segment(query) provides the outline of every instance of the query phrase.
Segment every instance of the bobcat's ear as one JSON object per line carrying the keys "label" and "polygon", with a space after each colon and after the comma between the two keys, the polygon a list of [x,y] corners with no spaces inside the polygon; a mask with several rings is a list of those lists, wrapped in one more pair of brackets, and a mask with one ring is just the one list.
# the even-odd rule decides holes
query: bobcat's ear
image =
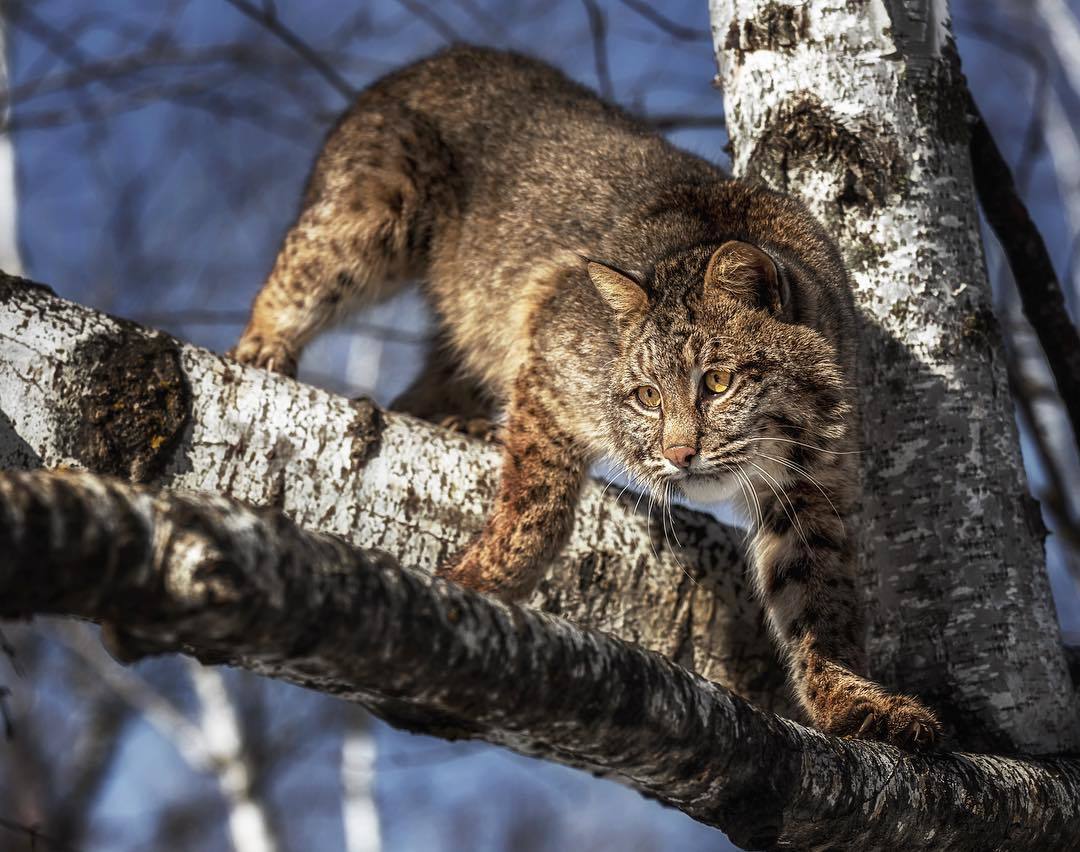
{"label": "bobcat's ear", "polygon": [[722,292],[729,296],[742,300],[753,307],[766,309],[775,314],[779,314],[787,301],[786,287],[772,258],[762,250],[749,243],[732,240],[721,245],[711,257],[704,276],[704,291],[707,298],[710,293]]}
{"label": "bobcat's ear", "polygon": [[631,274],[595,260],[588,259],[587,270],[590,279],[598,291],[620,319],[634,319],[644,314],[648,307],[648,297],[641,285]]}

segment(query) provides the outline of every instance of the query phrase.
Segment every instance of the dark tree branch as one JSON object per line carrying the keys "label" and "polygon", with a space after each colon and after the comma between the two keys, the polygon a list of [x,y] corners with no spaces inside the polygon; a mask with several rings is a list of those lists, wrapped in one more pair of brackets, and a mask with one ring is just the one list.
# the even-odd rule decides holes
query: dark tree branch
{"label": "dark tree branch", "polygon": [[292,30],[283,24],[272,6],[259,8],[247,0],[225,0],[231,5],[247,17],[264,27],[295,53],[302,58],[348,101],[355,99],[357,91],[322,55],[303,40]]}
{"label": "dark tree branch", "polygon": [[1030,66],[1034,76],[1033,92],[1031,97],[1032,107],[1023,139],[1015,171],[1016,183],[1022,193],[1026,191],[1035,163],[1035,159],[1043,144],[1042,118],[1050,95],[1050,74],[1046,57],[1036,43],[1023,39],[981,19],[953,19],[957,27],[967,32],[971,37],[976,38],[1018,57]]}
{"label": "dark tree branch", "polygon": [[462,36],[446,21],[432,9],[419,0],[397,0],[398,4],[425,23],[443,38],[446,42],[450,43],[463,41]]}
{"label": "dark tree branch", "polygon": [[977,193],[983,211],[1005,253],[1019,292],[1024,312],[1035,331],[1049,364],[1073,429],[1074,438],[1080,443],[1080,336],[1068,313],[1061,287],[1045,244],[1016,190],[1011,172],[969,92],[968,109],[971,116],[971,156]]}
{"label": "dark tree branch", "polygon": [[607,22],[604,14],[594,0],[582,0],[586,10],[590,34],[592,39],[594,60],[600,94],[608,99],[614,99],[614,87],[611,77],[608,57],[607,30]]}
{"label": "dark tree branch", "polygon": [[685,26],[665,16],[644,0],[620,0],[621,3],[666,33],[679,40],[686,41],[698,41],[710,39],[712,33],[707,29],[698,29]]}
{"label": "dark tree branch", "polygon": [[1079,690],[1080,688],[1080,644],[1071,644],[1066,642],[1064,646],[1070,673]]}
{"label": "dark tree branch", "polygon": [[706,115],[671,113],[673,114],[648,114],[643,117],[661,132],[668,132],[674,130],[693,128],[722,128],[726,126],[724,115]]}
{"label": "dark tree branch", "polygon": [[1057,398],[1054,389],[1036,386],[1028,377],[1022,376],[1014,366],[1010,365],[1009,375],[1021,421],[1032,440],[1038,457],[1049,481],[1047,486],[1034,495],[1053,520],[1058,534],[1062,536],[1071,548],[1080,549],[1080,527],[1075,518],[1068,498],[1069,489],[1056,458],[1045,425],[1036,414],[1034,405],[1038,398],[1046,393]]}
{"label": "dark tree branch", "polygon": [[1076,762],[955,754],[912,756],[878,744],[833,739],[756,709],[727,690],[686,671],[665,658],[604,634],[585,631],[552,616],[501,604],[351,547],[339,538],[303,531],[275,510],[253,509],[220,497],[147,490],[91,474],[41,472],[0,474],[0,615],[69,614],[109,622],[122,647],[151,653],[182,650],[208,662],[229,662],[362,703],[395,725],[447,738],[475,738],[618,778],[707,824],[721,827],[745,848],[975,849],[1072,849],[1080,828],[1080,766]]}

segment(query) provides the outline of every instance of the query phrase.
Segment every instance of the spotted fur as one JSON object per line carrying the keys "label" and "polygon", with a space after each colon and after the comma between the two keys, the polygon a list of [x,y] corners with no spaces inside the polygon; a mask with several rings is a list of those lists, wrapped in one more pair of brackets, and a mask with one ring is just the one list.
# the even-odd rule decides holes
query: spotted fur
{"label": "spotted fur", "polygon": [[[879,738],[905,746],[929,745],[940,731],[932,712],[914,698],[892,694],[866,678],[862,614],[854,580],[858,417],[852,385],[856,355],[852,298],[837,248],[811,216],[792,199],[731,180],[711,164],[673,147],[646,126],[544,64],[509,53],[455,47],[389,76],[368,89],[332,131],[314,169],[301,213],[288,235],[234,354],[243,361],[290,373],[305,342],[344,310],[381,299],[413,276],[420,279],[440,319],[442,342],[421,381],[430,392],[406,394],[414,411],[464,418],[460,397],[491,400],[506,411],[502,475],[496,504],[482,533],[465,552],[439,570],[442,575],[479,590],[519,600],[533,588],[541,568],[566,539],[584,472],[597,457],[612,458],[635,481],[662,498],[677,490],[694,500],[735,499],[747,512],[756,585],[774,635],[785,652],[795,692],[813,723],[831,733]],[[730,387],[718,395],[707,391],[702,379],[709,370],[731,371]],[[660,395],[650,409],[637,393],[645,385]],[[458,372],[449,375],[447,352],[454,356]]]}

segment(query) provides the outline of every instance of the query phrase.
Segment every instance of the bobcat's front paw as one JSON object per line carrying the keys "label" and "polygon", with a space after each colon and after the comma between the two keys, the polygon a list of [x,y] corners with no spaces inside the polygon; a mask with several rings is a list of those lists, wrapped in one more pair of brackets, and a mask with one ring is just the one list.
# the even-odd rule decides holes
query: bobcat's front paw
{"label": "bobcat's front paw", "polygon": [[942,736],[942,727],[933,711],[919,700],[911,696],[890,693],[874,683],[850,674],[845,683],[838,683],[836,688],[812,691],[809,703],[811,715],[817,727],[828,733],[840,736],[864,738],[885,742],[906,750],[921,750],[935,748]]}
{"label": "bobcat's front paw", "polygon": [[239,362],[262,368],[291,377],[296,376],[297,358],[291,347],[283,339],[266,336],[258,332],[245,331],[238,343],[226,354]]}

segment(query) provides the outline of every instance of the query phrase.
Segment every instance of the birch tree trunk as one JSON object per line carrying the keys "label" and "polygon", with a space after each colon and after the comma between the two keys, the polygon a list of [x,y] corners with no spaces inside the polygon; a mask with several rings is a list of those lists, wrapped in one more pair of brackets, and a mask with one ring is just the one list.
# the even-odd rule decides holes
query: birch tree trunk
{"label": "birch tree trunk", "polygon": [[862,327],[860,391],[863,405],[865,453],[860,576],[871,616],[871,654],[876,677],[920,694],[941,711],[955,734],[970,747],[1059,753],[1080,746],[1080,713],[1063,654],[1045,570],[1042,527],[1024,481],[1001,340],[991,309],[973,192],[963,82],[943,0],[832,0],[788,5],[765,0],[711,0],[713,30],[736,173],[800,197],[839,239],[854,280]]}

